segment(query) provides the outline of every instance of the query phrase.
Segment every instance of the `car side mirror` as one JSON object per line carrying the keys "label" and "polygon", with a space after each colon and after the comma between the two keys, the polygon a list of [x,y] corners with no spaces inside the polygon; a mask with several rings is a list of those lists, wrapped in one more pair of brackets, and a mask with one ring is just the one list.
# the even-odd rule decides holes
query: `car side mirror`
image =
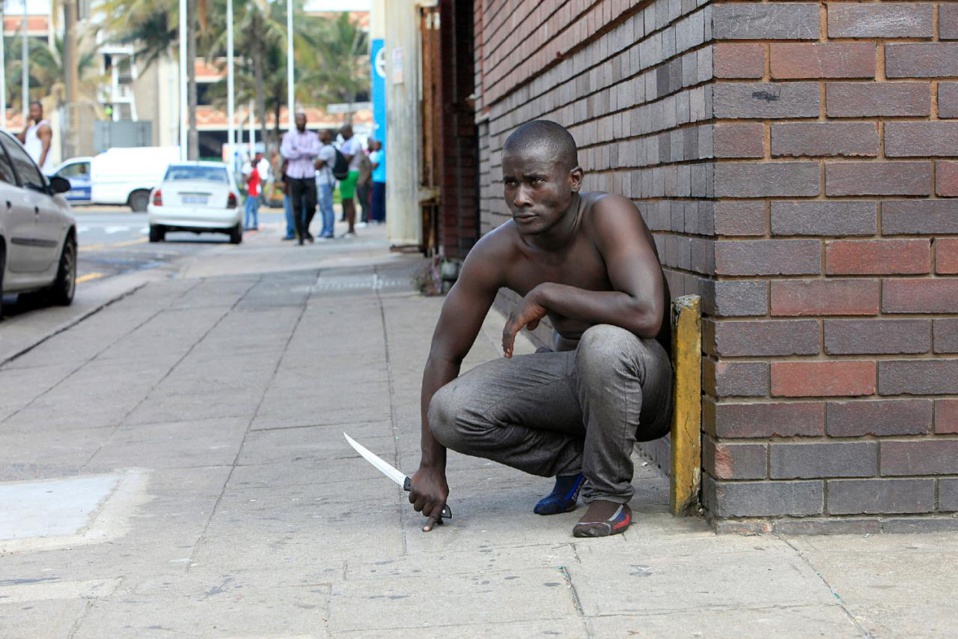
{"label": "car side mirror", "polygon": [[72,187],[69,180],[60,176],[54,176],[49,178],[51,191],[55,194],[69,192]]}

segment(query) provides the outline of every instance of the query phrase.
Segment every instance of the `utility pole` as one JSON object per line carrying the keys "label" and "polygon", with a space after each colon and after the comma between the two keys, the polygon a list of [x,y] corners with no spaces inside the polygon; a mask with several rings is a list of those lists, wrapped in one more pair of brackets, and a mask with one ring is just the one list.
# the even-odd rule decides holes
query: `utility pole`
{"label": "utility pole", "polygon": [[61,135],[61,150],[63,160],[78,155],[79,116],[78,109],[79,77],[77,43],[77,36],[78,0],[63,0],[64,22],[63,67],[65,71],[66,106],[66,118],[65,129]]}
{"label": "utility pole", "polygon": [[3,36],[2,29],[4,14],[4,2],[0,0],[0,129],[7,129],[7,106],[6,73],[5,67],[6,63],[5,56],[5,39]]}
{"label": "utility pole", "polygon": [[25,130],[29,125],[29,70],[28,39],[28,7],[27,0],[23,0],[22,36],[21,51],[21,64],[22,68],[21,81],[23,129]]}

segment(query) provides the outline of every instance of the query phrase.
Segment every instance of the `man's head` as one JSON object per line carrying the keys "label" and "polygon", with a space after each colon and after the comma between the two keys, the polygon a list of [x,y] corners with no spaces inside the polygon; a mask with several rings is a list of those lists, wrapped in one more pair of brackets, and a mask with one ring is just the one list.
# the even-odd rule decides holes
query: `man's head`
{"label": "man's head", "polygon": [[43,109],[42,104],[38,101],[32,101],[29,106],[29,115],[30,119],[38,123],[43,120]]}
{"label": "man's head", "polygon": [[353,136],[353,131],[351,125],[347,124],[341,128],[340,133],[344,140],[350,140]]}
{"label": "man's head", "polygon": [[321,129],[318,134],[320,141],[325,145],[330,144],[334,138],[333,131],[329,129]]}
{"label": "man's head", "polygon": [[555,122],[540,120],[522,125],[508,137],[504,145],[502,163],[505,199],[520,233],[533,235],[551,230],[565,215],[573,212],[577,194],[581,186],[584,171],[578,166],[576,142],[566,129]]}
{"label": "man's head", "polygon": [[307,118],[305,113],[301,111],[297,111],[295,115],[295,123],[296,127],[299,132],[304,132],[306,129]]}

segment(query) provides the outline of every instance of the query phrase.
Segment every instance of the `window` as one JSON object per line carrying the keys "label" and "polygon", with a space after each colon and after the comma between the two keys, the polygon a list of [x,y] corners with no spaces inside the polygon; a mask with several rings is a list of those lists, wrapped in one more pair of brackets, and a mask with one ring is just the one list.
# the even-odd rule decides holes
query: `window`
{"label": "window", "polygon": [[4,136],[0,139],[11,160],[21,187],[41,192],[46,192],[46,181],[33,161],[22,146],[10,137]]}
{"label": "window", "polygon": [[61,169],[56,175],[69,179],[81,176],[89,176],[89,162],[77,162],[77,163],[69,165]]}
{"label": "window", "polygon": [[215,167],[180,165],[170,165],[167,170],[164,181],[184,181],[189,180],[202,181],[206,181],[225,184],[229,184],[228,174],[225,167]]}
{"label": "window", "polygon": [[14,171],[9,159],[6,153],[0,150],[0,181],[16,186],[17,186],[17,183]]}

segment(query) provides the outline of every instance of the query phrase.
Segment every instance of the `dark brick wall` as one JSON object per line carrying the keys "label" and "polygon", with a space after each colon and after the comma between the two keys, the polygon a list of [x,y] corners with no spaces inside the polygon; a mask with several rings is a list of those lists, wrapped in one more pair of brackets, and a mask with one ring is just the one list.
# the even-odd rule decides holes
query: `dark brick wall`
{"label": "dark brick wall", "polygon": [[[499,167],[503,139],[518,123],[548,117],[567,125],[579,143],[587,188],[620,192],[636,202],[654,234],[673,295],[701,294],[705,313],[703,349],[703,503],[719,528],[838,532],[948,527],[958,504],[958,226],[958,4],[922,2],[724,2],[704,0],[494,2],[477,0],[477,92],[481,102],[480,223],[484,233],[506,220]],[[650,447],[650,453],[667,468],[668,441]]]}

